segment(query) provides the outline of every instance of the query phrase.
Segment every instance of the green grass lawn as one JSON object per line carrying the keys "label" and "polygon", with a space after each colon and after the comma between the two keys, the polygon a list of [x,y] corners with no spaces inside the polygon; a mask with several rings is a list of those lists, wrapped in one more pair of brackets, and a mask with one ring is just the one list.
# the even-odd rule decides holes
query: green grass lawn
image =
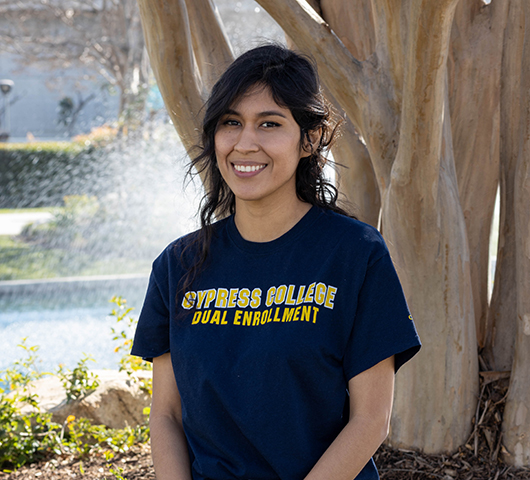
{"label": "green grass lawn", "polygon": [[125,258],[115,258],[95,259],[80,251],[69,251],[62,249],[45,248],[27,244],[13,237],[0,235],[0,280],[38,279],[71,276],[103,275],[108,274],[149,273],[152,260]]}

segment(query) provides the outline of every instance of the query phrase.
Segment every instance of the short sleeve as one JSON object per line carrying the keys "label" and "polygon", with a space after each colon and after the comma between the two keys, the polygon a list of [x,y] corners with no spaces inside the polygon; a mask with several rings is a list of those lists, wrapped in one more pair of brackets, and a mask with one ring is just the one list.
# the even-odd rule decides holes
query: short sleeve
{"label": "short sleeve", "polygon": [[163,296],[153,271],[150,277],[148,288],[135,333],[131,354],[145,359],[151,362],[154,357],[162,355],[170,351],[169,334],[169,322],[170,318],[168,301]]}
{"label": "short sleeve", "polygon": [[367,268],[366,274],[360,290],[351,333],[344,356],[344,372],[348,380],[368,369],[390,356],[395,355],[395,367],[396,371],[419,351],[421,343],[407,305],[401,285],[389,254],[386,253]]}

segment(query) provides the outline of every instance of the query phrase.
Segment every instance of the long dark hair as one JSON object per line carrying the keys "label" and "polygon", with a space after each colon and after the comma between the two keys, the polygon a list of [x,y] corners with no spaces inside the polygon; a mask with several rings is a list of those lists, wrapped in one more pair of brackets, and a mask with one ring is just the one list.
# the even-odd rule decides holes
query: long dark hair
{"label": "long dark hair", "polygon": [[[201,142],[198,148],[199,153],[192,159],[188,171],[189,175],[201,174],[207,192],[201,201],[200,214],[201,228],[188,248],[193,248],[192,263],[185,266],[187,272],[178,291],[185,293],[202,268],[208,256],[213,230],[212,224],[215,218],[221,218],[235,213],[235,197],[224,180],[217,166],[215,151],[215,133],[220,120],[243,95],[256,86],[267,88],[278,105],[289,109],[300,128],[300,145],[309,145],[311,153],[300,159],[296,173],[296,192],[299,200],[348,216],[352,216],[337,205],[338,190],[324,178],[323,169],[328,160],[324,155],[333,142],[337,128],[330,106],[322,95],[315,64],[312,59],[276,44],[268,44],[248,51],[236,59],[228,68],[214,86],[206,105],[202,128]],[[320,136],[315,145],[311,144],[310,132],[319,132]]]}

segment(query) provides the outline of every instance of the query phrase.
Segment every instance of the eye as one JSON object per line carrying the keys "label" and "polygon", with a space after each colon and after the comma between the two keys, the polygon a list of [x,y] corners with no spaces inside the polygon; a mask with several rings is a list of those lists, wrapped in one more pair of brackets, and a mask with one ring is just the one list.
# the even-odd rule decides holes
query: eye
{"label": "eye", "polygon": [[223,125],[232,126],[239,126],[240,124],[241,123],[237,120],[233,119],[227,119],[222,122]]}
{"label": "eye", "polygon": [[282,126],[279,123],[271,121],[267,121],[263,123],[262,126],[266,128],[270,128]]}

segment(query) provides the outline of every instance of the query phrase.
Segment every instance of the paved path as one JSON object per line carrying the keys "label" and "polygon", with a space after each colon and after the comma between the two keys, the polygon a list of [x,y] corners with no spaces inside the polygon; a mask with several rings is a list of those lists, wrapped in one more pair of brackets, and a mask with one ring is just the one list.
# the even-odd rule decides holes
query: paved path
{"label": "paved path", "polygon": [[0,235],[16,235],[20,234],[24,226],[30,223],[38,221],[46,221],[53,218],[53,214],[49,212],[25,212],[23,213],[10,213],[0,214]]}

